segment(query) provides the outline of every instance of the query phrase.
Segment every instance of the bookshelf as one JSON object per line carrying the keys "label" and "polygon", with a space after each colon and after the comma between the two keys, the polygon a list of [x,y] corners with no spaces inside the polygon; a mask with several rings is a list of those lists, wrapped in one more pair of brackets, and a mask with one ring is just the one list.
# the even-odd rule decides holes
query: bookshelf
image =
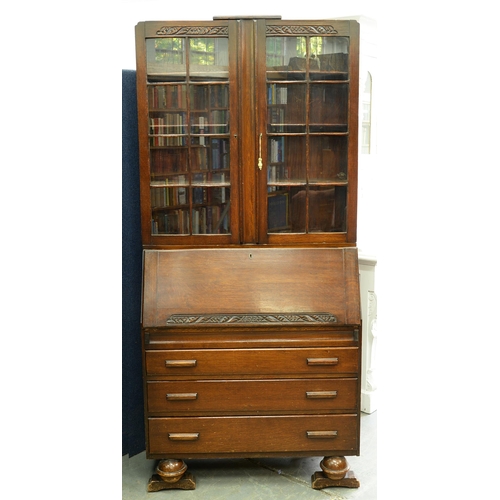
{"label": "bookshelf", "polygon": [[195,477],[186,470],[185,458],[325,456],[312,482],[312,488],[360,486],[354,475],[345,471],[345,456],[360,454],[359,423],[361,328],[356,240],[359,58],[359,26],[355,21],[333,20],[283,21],[279,16],[257,17],[219,17],[209,21],[149,21],[136,25],[138,120],[140,154],[141,232],[144,253],[142,331],[145,388],[146,456],[159,461],[147,491],[175,488],[194,489]]}

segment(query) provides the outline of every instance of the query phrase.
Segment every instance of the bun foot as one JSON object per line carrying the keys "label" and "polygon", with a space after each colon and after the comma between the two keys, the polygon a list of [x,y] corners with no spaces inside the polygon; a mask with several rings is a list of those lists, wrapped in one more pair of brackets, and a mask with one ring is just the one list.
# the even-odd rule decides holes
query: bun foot
{"label": "bun foot", "polygon": [[195,489],[196,485],[195,478],[190,472],[186,472],[187,468],[186,464],[182,460],[172,459],[166,459],[159,462],[156,468],[156,473],[151,478],[148,485],[148,492],[158,491],[168,489],[179,489],[190,490]]}
{"label": "bun foot", "polygon": [[313,489],[322,489],[328,487],[339,487],[358,488],[360,484],[353,472],[349,470],[349,465],[344,456],[334,456],[332,457],[325,457],[320,464],[322,471],[318,471],[313,474],[311,480]]}

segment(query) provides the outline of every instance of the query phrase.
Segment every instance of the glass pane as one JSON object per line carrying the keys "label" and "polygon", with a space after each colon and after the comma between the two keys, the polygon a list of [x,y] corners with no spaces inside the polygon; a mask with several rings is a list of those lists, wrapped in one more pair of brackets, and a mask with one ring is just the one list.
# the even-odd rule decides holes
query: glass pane
{"label": "glass pane", "polygon": [[185,125],[186,113],[150,113],[149,123],[150,129],[150,144],[152,147],[159,146],[184,146],[186,143],[186,129]]}
{"label": "glass pane", "polygon": [[188,193],[185,185],[187,177],[183,175],[168,178],[169,184],[174,187],[151,187],[151,194],[152,216],[152,234],[189,234],[189,216],[188,201],[187,197]]}
{"label": "glass pane", "polygon": [[268,184],[298,182],[305,182],[306,178],[306,140],[305,136],[271,136],[268,140]]}
{"label": "glass pane", "polygon": [[173,81],[184,80],[186,76],[185,43],[183,38],[156,38],[146,40],[147,68],[148,79],[151,81]]}
{"label": "glass pane", "polygon": [[311,84],[310,89],[310,132],[347,132],[348,112],[348,84],[326,84]]}
{"label": "glass pane", "polygon": [[[208,144],[210,149],[208,153],[209,157],[208,159],[209,165],[210,170],[224,170],[229,169],[229,138],[211,138]],[[229,175],[229,172],[226,173]]]}
{"label": "glass pane", "polygon": [[328,136],[310,136],[310,156],[309,179],[310,183],[325,181],[347,181],[347,136]]}
{"label": "glass pane", "polygon": [[152,229],[152,234],[189,234],[189,224],[190,226],[189,210],[185,208],[171,209],[159,209],[155,210],[153,206]]}
{"label": "glass pane", "polygon": [[310,78],[313,80],[347,80],[349,64],[348,58],[349,40],[347,37],[310,37],[310,59],[316,63],[310,65]]}
{"label": "glass pane", "polygon": [[304,133],[306,130],[306,84],[268,84],[268,132]]}
{"label": "glass pane", "polygon": [[308,189],[305,186],[292,189],[290,195],[290,210],[291,232],[297,233],[314,232],[334,232],[345,231],[345,222],[346,190],[345,186],[336,186],[320,187]]}
{"label": "glass pane", "polygon": [[275,80],[288,80],[292,79],[301,80],[305,80],[306,62],[306,37],[267,37],[266,42],[266,56],[267,78]]}
{"label": "glass pane", "polygon": [[157,184],[168,184],[178,180],[179,173],[187,172],[187,168],[188,164],[187,159],[187,150],[184,148],[178,147],[180,148],[166,148],[150,149],[151,181],[152,185]]}
{"label": "glass pane", "polygon": [[[190,153],[191,169],[193,171],[204,170],[208,170],[209,166],[209,148],[206,147],[204,137],[199,137],[201,138],[192,139],[192,145],[190,149]],[[203,144],[200,142],[203,141]]]}
{"label": "glass pane", "polygon": [[275,190],[268,194],[268,233],[306,233],[306,185],[300,186],[284,186],[276,187]]}
{"label": "glass pane", "polygon": [[152,110],[181,109],[186,109],[186,85],[177,84],[179,85],[153,85],[148,87],[148,95],[149,109]]}
{"label": "glass pane", "polygon": [[190,67],[189,72],[191,80],[227,80],[229,76],[228,69],[229,62],[228,55],[228,38],[191,38],[189,42],[189,65]]}
{"label": "glass pane", "polygon": [[191,110],[195,110],[206,111],[208,108],[208,101],[209,85],[190,85],[190,106]]}
{"label": "glass pane", "polygon": [[334,219],[335,199],[336,187],[329,187],[327,188],[314,188],[310,189],[308,195],[309,201],[309,205],[308,209],[309,213],[309,217],[308,232],[330,232],[334,230]]}
{"label": "glass pane", "polygon": [[229,113],[228,106],[229,94],[227,85],[200,85],[196,86],[191,86],[190,98],[191,110],[191,128],[192,144],[197,145],[204,146],[208,144],[209,139],[208,135],[219,134],[227,134],[229,131]]}
{"label": "glass pane", "polygon": [[279,188],[268,195],[268,232],[290,232],[291,229],[290,224],[290,186],[287,187]]}
{"label": "glass pane", "polygon": [[177,146],[181,146],[186,144],[186,140],[185,131],[186,133],[185,123],[186,113],[150,113],[150,147]]}
{"label": "glass pane", "polygon": [[190,87],[190,105],[192,110],[207,110],[210,108],[228,108],[229,104],[229,90],[227,84],[207,84],[209,85],[192,84]]}
{"label": "glass pane", "polygon": [[193,234],[228,234],[230,225],[230,203],[230,187],[193,187],[193,209],[192,214]]}
{"label": "glass pane", "polygon": [[335,189],[334,214],[332,227],[332,231],[337,232],[345,232],[347,224],[347,186],[336,186]]}
{"label": "glass pane", "polygon": [[346,208],[347,190],[346,186],[334,186],[308,187],[303,186],[283,186],[275,187],[275,190],[268,193],[268,233],[276,233],[344,232],[346,228]]}
{"label": "glass pane", "polygon": [[227,134],[229,131],[229,115],[228,110],[211,110],[209,116],[208,128],[211,134]]}
{"label": "glass pane", "polygon": [[291,204],[290,210],[291,222],[291,232],[298,233],[306,233],[306,207],[307,191],[305,186],[300,186],[293,189],[290,196]]}

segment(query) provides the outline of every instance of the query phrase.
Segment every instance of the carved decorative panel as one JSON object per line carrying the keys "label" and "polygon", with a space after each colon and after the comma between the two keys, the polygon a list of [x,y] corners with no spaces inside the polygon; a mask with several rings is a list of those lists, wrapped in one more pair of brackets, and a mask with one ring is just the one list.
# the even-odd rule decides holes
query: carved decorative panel
{"label": "carved decorative panel", "polygon": [[165,26],[156,32],[157,35],[190,35],[194,36],[211,35],[228,35],[228,26],[217,26],[215,27],[211,26],[207,27],[199,26]]}
{"label": "carved decorative panel", "polygon": [[313,25],[297,25],[277,26],[273,26],[271,25],[266,27],[266,35],[277,35],[281,34],[286,35],[299,35],[303,34],[305,35],[310,34],[314,35],[337,34],[338,32],[333,26],[329,25],[323,25],[319,26]]}
{"label": "carved decorative panel", "polygon": [[248,324],[311,323],[337,323],[337,318],[329,313],[293,313],[287,314],[279,313],[277,314],[220,314],[200,315],[178,314],[171,315],[167,320],[167,324]]}

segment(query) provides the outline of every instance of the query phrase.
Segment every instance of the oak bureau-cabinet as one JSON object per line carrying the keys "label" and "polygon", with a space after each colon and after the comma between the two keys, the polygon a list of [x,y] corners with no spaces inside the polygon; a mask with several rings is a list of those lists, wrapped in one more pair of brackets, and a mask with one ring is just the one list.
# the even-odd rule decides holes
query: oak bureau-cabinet
{"label": "oak bureau-cabinet", "polygon": [[159,461],[148,487],[149,492],[168,488],[193,489],[196,483],[185,462],[197,458],[286,457],[325,456],[311,481],[314,489],[330,486],[359,487],[359,483],[344,457],[360,454],[360,395],[361,327],[358,261],[356,243],[359,25],[353,21],[285,21],[278,17],[215,18],[210,21],[154,21],[138,23],[136,29],[143,263],[142,343],[143,347],[147,457]]}

